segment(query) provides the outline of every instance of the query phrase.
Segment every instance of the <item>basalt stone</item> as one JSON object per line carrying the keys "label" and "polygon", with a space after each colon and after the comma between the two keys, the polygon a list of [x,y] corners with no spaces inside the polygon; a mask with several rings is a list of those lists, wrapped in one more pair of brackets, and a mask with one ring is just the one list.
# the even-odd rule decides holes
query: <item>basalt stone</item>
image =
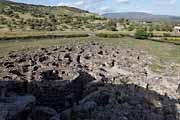
{"label": "basalt stone", "polygon": [[33,66],[32,70],[35,71],[36,71],[41,67],[39,66]]}
{"label": "basalt stone", "polygon": [[43,62],[47,60],[48,60],[48,56],[43,56],[39,58],[39,62]]}
{"label": "basalt stone", "polygon": [[24,76],[20,71],[21,70],[13,69],[8,72],[11,73],[21,77]]}
{"label": "basalt stone", "polygon": [[47,70],[42,72],[41,71],[41,76],[42,80],[60,80],[63,78],[59,77],[59,72],[56,70]]}
{"label": "basalt stone", "polygon": [[84,53],[85,50],[81,48],[80,52],[78,53],[80,54]]}
{"label": "basalt stone", "polygon": [[[103,72],[107,72],[107,70],[103,68],[99,68],[99,70]],[[107,65],[103,64],[104,67]]]}
{"label": "basalt stone", "polygon": [[45,48],[41,48],[38,50],[45,52],[47,52],[47,49]]}
{"label": "basalt stone", "polygon": [[66,50],[70,52],[73,51],[73,48],[65,48]]}
{"label": "basalt stone", "polygon": [[20,56],[18,59],[17,57],[15,61],[18,63],[26,62],[26,60],[25,56]]}
{"label": "basalt stone", "polygon": [[68,53],[64,55],[64,58],[67,58],[71,59],[71,57],[70,53]]}
{"label": "basalt stone", "polygon": [[48,56],[53,55],[51,54],[53,53],[49,52],[45,54]]}
{"label": "basalt stone", "polygon": [[22,69],[23,73],[25,73],[29,71],[29,69],[30,65],[22,65]]}
{"label": "basalt stone", "polygon": [[59,115],[54,109],[47,107],[38,106],[34,108],[29,118],[29,119],[34,120],[60,120]]}
{"label": "basalt stone", "polygon": [[103,55],[103,51],[99,51],[98,53],[99,55]]}
{"label": "basalt stone", "polygon": [[80,104],[86,103],[88,101],[92,101],[96,102],[98,106],[106,106],[109,102],[110,97],[110,93],[108,91],[104,90],[101,90],[93,92],[84,98],[80,101]]}
{"label": "basalt stone", "polygon": [[81,109],[84,111],[88,111],[93,110],[97,107],[97,103],[93,101],[89,101],[81,105]]}
{"label": "basalt stone", "polygon": [[88,60],[92,57],[88,54],[83,57],[87,60]]}
{"label": "basalt stone", "polygon": [[67,58],[65,59],[64,60],[64,64],[69,65],[73,62],[73,60],[68,58]]}
{"label": "basalt stone", "polygon": [[17,57],[19,55],[15,54],[10,54],[9,57],[13,59]]}
{"label": "basalt stone", "polygon": [[81,59],[81,55],[78,55],[77,57],[77,61],[80,65]]}
{"label": "basalt stone", "polygon": [[2,64],[8,68],[7,66],[10,66],[14,64],[13,62],[9,62],[7,61]]}
{"label": "basalt stone", "polygon": [[7,68],[14,68],[16,66],[14,64],[10,64],[5,67]]}
{"label": "basalt stone", "polygon": [[5,76],[4,75],[3,80],[12,80],[12,76],[7,76],[9,75]]}
{"label": "basalt stone", "polygon": [[106,78],[106,75],[102,74],[104,73],[99,73],[99,76],[103,78]]}
{"label": "basalt stone", "polygon": [[4,119],[5,120],[27,120],[27,116],[29,115],[35,104],[36,99],[35,98],[34,96],[14,96],[12,97],[0,98],[0,118]]}

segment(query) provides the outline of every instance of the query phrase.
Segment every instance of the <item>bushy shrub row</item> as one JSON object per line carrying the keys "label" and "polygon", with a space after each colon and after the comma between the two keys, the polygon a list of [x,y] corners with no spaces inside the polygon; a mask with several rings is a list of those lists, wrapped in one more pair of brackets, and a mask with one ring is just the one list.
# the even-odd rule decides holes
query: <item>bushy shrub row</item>
{"label": "bushy shrub row", "polygon": [[137,29],[134,35],[135,38],[138,39],[146,39],[150,37],[153,37],[153,33],[148,31],[147,32],[147,28],[141,27]]}
{"label": "bushy shrub row", "polygon": [[96,36],[106,38],[120,38],[126,36],[122,34],[117,34],[103,33],[97,33]]}
{"label": "bushy shrub row", "polygon": [[171,34],[169,33],[163,33],[163,36],[166,37],[171,37]]}
{"label": "bushy shrub row", "polygon": [[23,39],[21,40],[26,39],[35,39],[50,38],[67,38],[82,37],[87,37],[90,35],[86,34],[69,34],[65,35],[36,35],[32,36],[30,35],[24,36],[20,36],[6,37],[0,37],[0,40],[16,40]]}

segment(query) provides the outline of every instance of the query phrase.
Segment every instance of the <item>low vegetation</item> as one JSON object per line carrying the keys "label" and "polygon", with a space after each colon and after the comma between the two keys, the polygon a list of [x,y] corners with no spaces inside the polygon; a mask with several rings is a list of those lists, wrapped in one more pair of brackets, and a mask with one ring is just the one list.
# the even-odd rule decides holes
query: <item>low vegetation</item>
{"label": "low vegetation", "polygon": [[105,29],[104,24],[108,23],[107,22],[107,19],[103,17],[90,13],[86,11],[71,7],[62,6],[60,7],[52,7],[44,6],[32,5],[20,4],[8,2],[1,2],[0,0],[0,31],[21,31],[19,32],[26,31],[65,31],[70,30],[68,31],[88,30]]}
{"label": "low vegetation", "polygon": [[147,28],[143,27],[141,27],[137,28],[137,29],[134,36],[135,36],[136,39],[146,39],[153,36],[153,33],[148,31]]}
{"label": "low vegetation", "polygon": [[11,36],[8,35],[0,36],[0,40],[18,40],[33,39],[41,39],[46,38],[46,39],[50,38],[54,39],[52,38],[69,38],[82,37],[86,37],[90,36],[86,33],[65,33],[67,34],[63,33],[65,34],[60,33],[62,34],[52,33],[45,33],[47,34],[43,33],[38,33],[32,34],[26,33],[28,34],[20,35],[16,34]]}
{"label": "low vegetation", "polygon": [[126,35],[115,33],[117,34],[109,33],[97,33],[96,36],[106,38],[120,38],[125,36]]}
{"label": "low vegetation", "polygon": [[163,73],[165,69],[166,68],[161,65],[162,64],[155,63],[154,63],[150,65],[151,70],[156,73]]}

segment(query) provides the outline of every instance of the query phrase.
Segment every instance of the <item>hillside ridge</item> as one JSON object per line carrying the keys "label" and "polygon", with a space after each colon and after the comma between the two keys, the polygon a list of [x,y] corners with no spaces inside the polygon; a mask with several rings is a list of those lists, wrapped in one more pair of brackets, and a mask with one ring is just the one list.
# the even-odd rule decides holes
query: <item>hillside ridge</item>
{"label": "hillside ridge", "polygon": [[102,15],[108,18],[113,18],[120,19],[122,18],[134,20],[142,20],[157,21],[165,20],[170,21],[180,21],[180,17],[179,16],[165,15],[159,15],[143,12],[119,12],[115,13],[106,13]]}

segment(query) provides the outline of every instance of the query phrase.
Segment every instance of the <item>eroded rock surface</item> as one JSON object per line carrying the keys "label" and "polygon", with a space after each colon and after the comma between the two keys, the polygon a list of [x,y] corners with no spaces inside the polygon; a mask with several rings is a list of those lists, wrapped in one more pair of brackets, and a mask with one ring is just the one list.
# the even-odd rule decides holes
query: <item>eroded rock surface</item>
{"label": "eroded rock surface", "polygon": [[27,117],[33,108],[35,104],[35,97],[33,96],[15,96],[11,97],[8,97],[0,98],[0,119],[3,120],[13,120],[15,119],[20,120],[27,119]]}
{"label": "eroded rock surface", "polygon": [[[34,112],[29,112],[27,118],[31,120],[47,120],[70,120],[74,119],[85,120],[97,120],[101,119],[106,120],[140,120],[138,119],[147,120],[179,120],[179,95],[178,76],[179,72],[174,73],[174,75],[167,75],[169,69],[167,69],[166,74],[159,74],[152,72],[149,66],[153,58],[145,52],[132,49],[112,48],[99,43],[93,42],[83,46],[42,48],[34,51],[25,51],[21,53],[11,53],[8,57],[0,59],[0,79],[2,79],[0,83],[1,97],[6,98],[13,96],[16,96],[30,94],[36,97],[36,107],[33,108]],[[0,114],[6,115],[6,111]],[[39,118],[35,117],[39,114]]]}

